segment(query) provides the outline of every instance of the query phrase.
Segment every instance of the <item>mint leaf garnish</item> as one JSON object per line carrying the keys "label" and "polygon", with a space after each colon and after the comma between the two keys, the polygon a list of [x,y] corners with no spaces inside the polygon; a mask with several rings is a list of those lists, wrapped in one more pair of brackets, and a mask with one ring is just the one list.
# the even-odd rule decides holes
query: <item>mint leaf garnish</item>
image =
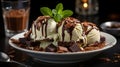
{"label": "mint leaf garnish", "polygon": [[56,9],[52,9],[53,16],[54,15],[58,14],[57,13],[57,10]]}
{"label": "mint leaf garnish", "polygon": [[62,14],[58,14],[58,13],[56,9],[52,9],[53,17],[55,21],[60,21],[62,18]]}
{"label": "mint leaf garnish", "polygon": [[58,14],[62,14],[63,9],[63,5],[64,4],[60,3],[58,4],[57,4],[55,9],[57,10]]}
{"label": "mint leaf garnish", "polygon": [[63,5],[64,4],[60,3],[56,5],[56,8],[51,10],[50,8],[46,7],[41,7],[40,10],[43,15],[48,15],[53,18],[56,22],[60,22],[63,18],[65,18],[70,16],[74,13],[70,10],[63,10],[64,8],[63,9]]}
{"label": "mint leaf garnish", "polygon": [[57,15],[53,15],[55,16],[53,17],[55,21],[59,22],[62,18],[60,15],[61,14],[55,14]]}
{"label": "mint leaf garnish", "polygon": [[52,17],[53,17],[53,15],[51,9],[47,7],[44,7],[40,8],[41,13],[44,15],[48,15]]}
{"label": "mint leaf garnish", "polygon": [[70,10],[65,10],[62,12],[63,18],[65,18],[72,15],[74,13]]}

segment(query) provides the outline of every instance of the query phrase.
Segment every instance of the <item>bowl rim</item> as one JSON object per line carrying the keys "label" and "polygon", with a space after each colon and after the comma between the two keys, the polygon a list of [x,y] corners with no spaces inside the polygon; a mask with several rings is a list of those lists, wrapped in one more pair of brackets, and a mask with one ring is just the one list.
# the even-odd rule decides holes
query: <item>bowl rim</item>
{"label": "bowl rim", "polygon": [[9,45],[14,48],[21,51],[26,52],[37,54],[42,54],[49,55],[47,54],[52,55],[71,55],[84,54],[92,53],[97,52],[104,50],[105,50],[112,47],[117,43],[117,39],[113,36],[112,35],[101,31],[100,33],[105,34],[111,37],[114,41],[112,44],[112,42],[108,43],[106,43],[106,46],[102,48],[94,50],[87,51],[73,52],[62,53],[48,52],[39,51],[31,50],[23,48],[22,48],[18,46],[13,43],[12,44],[11,38],[13,38],[17,36],[19,36],[18,39],[20,36],[18,35],[23,35],[25,32],[18,34],[14,36],[9,39]]}
{"label": "bowl rim", "polygon": [[107,23],[114,24],[112,23],[116,23],[120,24],[120,22],[116,21],[105,21],[107,22],[103,22],[100,26],[104,31],[105,29],[108,30],[120,30],[120,28],[110,28],[106,26]]}

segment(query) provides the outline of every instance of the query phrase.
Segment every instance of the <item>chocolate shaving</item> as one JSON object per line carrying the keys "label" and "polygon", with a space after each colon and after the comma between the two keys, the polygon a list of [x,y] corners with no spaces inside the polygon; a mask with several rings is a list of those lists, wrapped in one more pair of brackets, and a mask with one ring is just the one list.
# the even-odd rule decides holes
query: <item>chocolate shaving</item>
{"label": "chocolate shaving", "polygon": [[30,39],[30,35],[32,32],[31,28],[27,33],[24,34],[24,38],[28,38],[29,37]]}
{"label": "chocolate shaving", "polygon": [[21,42],[18,40],[13,38],[9,40],[13,41],[12,42],[12,43],[19,44]]}
{"label": "chocolate shaving", "polygon": [[57,47],[52,44],[48,45],[45,49],[46,52],[56,52],[57,51]]}
{"label": "chocolate shaving", "polygon": [[27,38],[19,38],[20,43],[25,45],[27,40],[25,39]]}
{"label": "chocolate shaving", "polygon": [[77,52],[81,50],[79,46],[77,45],[78,44],[74,42],[70,44],[72,45],[69,47],[69,50],[72,52]]}

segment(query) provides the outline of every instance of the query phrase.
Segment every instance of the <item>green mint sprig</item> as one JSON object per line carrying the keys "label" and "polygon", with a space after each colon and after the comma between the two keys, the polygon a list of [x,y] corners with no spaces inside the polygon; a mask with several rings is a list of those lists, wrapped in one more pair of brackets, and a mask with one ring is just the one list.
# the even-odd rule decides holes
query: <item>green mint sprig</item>
{"label": "green mint sprig", "polygon": [[43,15],[49,15],[51,17],[57,22],[61,21],[62,19],[70,16],[74,14],[73,13],[71,10],[63,10],[63,4],[62,3],[58,3],[56,6],[56,8],[51,10],[50,8],[46,7],[41,7],[40,10]]}

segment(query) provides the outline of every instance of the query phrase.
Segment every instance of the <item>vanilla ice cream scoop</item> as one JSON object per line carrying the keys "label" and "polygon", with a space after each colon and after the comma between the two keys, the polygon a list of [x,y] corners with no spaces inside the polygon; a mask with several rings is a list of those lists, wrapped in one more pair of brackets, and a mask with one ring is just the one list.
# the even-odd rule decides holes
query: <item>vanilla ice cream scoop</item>
{"label": "vanilla ice cream scoop", "polygon": [[100,32],[97,26],[94,24],[90,22],[84,22],[82,23],[84,28],[85,34],[87,38],[87,44],[94,44],[96,42],[100,42]]}
{"label": "vanilla ice cream scoop", "polygon": [[35,40],[40,40],[51,39],[55,39],[57,35],[56,32],[56,27],[57,23],[53,20],[55,19],[53,19],[48,16],[39,16],[34,22],[32,25],[31,31],[32,29],[31,38]]}
{"label": "vanilla ice cream scoop", "polygon": [[61,22],[61,24],[59,28],[58,26],[58,31],[59,41],[64,42],[72,42],[70,41],[80,42],[82,46],[83,45],[87,44],[87,40],[84,32],[81,24],[80,25],[80,21],[74,18],[70,17],[66,18]]}

